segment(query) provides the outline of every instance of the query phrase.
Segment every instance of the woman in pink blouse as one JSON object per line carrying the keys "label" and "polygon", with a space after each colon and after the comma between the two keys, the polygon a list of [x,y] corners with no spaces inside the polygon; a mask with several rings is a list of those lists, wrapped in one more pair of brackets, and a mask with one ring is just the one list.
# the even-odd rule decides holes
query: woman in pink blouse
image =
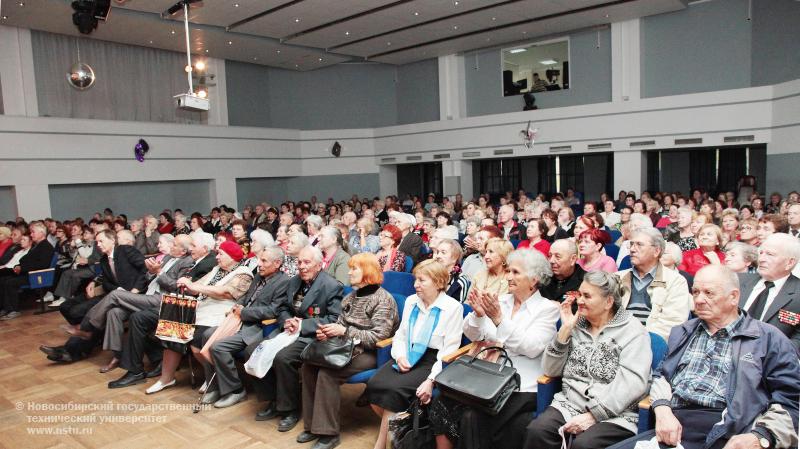
{"label": "woman in pink blouse", "polygon": [[596,228],[591,228],[581,233],[577,238],[578,251],[580,257],[577,263],[587,272],[594,271],[602,271],[612,273],[618,270],[617,266],[614,260],[602,252],[604,247],[608,242],[608,234]]}

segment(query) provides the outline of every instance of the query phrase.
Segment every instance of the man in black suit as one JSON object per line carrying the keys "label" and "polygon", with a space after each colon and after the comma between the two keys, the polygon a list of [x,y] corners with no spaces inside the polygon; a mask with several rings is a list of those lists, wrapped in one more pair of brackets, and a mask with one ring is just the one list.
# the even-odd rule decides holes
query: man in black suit
{"label": "man in black suit", "polygon": [[217,389],[220,399],[213,403],[215,408],[223,408],[231,406],[245,399],[246,394],[236,368],[234,356],[244,350],[248,357],[264,339],[261,324],[263,320],[277,318],[279,310],[288,306],[287,290],[290,279],[280,269],[284,256],[283,250],[276,246],[266,247],[259,255],[258,272],[248,292],[233,306],[232,312],[241,318],[242,328],[234,335],[217,341],[211,348],[211,354],[216,372],[217,386],[209,389]]}
{"label": "man in black suit", "polygon": [[[287,299],[278,312],[279,321],[284,331],[292,334],[299,332],[299,339],[277,353],[274,359],[272,368],[262,380],[256,383],[261,393],[270,403],[267,408],[256,415],[256,420],[267,420],[277,416],[282,416],[278,429],[282,433],[294,428],[299,420],[300,392],[301,394],[299,379],[300,355],[305,347],[314,340],[319,325],[337,322],[340,311],[343,289],[343,285],[322,270],[322,254],[319,249],[310,246],[302,249],[298,256],[298,274],[289,281]],[[275,337],[279,332],[277,328],[269,338]]]}
{"label": "man in black suit", "polygon": [[423,243],[422,238],[413,232],[417,220],[412,215],[398,212],[393,212],[389,215],[394,220],[395,224],[400,230],[403,236],[397,250],[404,253],[412,258],[414,265],[417,265],[420,259],[420,254]]}
{"label": "man in black suit", "polygon": [[769,236],[760,246],[758,261],[758,274],[740,274],[741,293],[740,306],[753,318],[775,326],[791,340],[800,356],[800,285],[800,280],[791,273],[800,257],[800,240],[785,233],[776,233]]}
{"label": "man in black suit", "polygon": [[[151,338],[157,326],[160,305],[131,313],[128,323],[129,329],[127,338],[124,342],[119,366],[127,370],[126,374],[108,384],[108,388],[121,388],[145,382],[146,378],[157,377],[161,375],[162,347],[160,343]],[[196,282],[213,269],[216,264],[215,255],[213,251],[215,244],[214,237],[210,234],[203,232],[195,232],[191,233],[192,242],[189,251],[194,264],[185,276]],[[146,354],[151,366],[150,371],[145,372],[143,359]],[[170,290],[169,287],[162,286],[162,292],[173,292],[178,289]]]}
{"label": "man in black suit", "polygon": [[0,320],[6,321],[22,316],[18,310],[19,296],[19,287],[28,284],[28,272],[49,268],[55,248],[47,240],[47,230],[44,224],[40,222],[33,222],[29,228],[32,246],[27,254],[20,259],[19,265],[13,267],[13,275],[4,277],[0,281],[0,301],[2,305],[0,312]]}

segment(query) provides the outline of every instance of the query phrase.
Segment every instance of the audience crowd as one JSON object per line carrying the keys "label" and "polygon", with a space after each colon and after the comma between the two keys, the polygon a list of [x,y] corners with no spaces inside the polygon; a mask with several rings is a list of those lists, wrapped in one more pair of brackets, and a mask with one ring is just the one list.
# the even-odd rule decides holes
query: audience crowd
{"label": "audience crowd", "polygon": [[[56,282],[40,301],[63,314],[66,342],[39,347],[53,363],[73,363],[107,350],[103,373],[121,368],[126,372],[107,387],[125,388],[157,378],[144,392],[152,395],[177,384],[176,370],[186,354],[203,368],[202,403],[225,409],[246,400],[248,389],[267,405],[254,416],[257,421],[277,419],[279,432],[289,432],[303,421],[296,441],[327,449],[341,445],[340,386],[354,375],[372,370],[359,405],[370,405],[381,421],[374,448],[386,448],[392,420],[416,403],[426,411],[436,448],[633,448],[640,441],[655,439],[660,447],[709,448],[797,448],[800,332],[800,194],[740,195],[728,191],[714,197],[698,189],[688,195],[659,192],[619,192],[616,199],[603,192],[599,202],[584,201],[581,193],[569,188],[565,194],[528,196],[524,191],[466,201],[462,197],[350,198],[249,205],[238,211],[222,204],[206,214],[175,209],[132,219],[107,209],[88,219],[25,221],[21,216],[0,226],[0,321],[20,318],[20,296],[32,273],[54,268]],[[458,355],[493,346],[504,348],[519,375],[519,385],[496,416],[436,391],[436,378]],[[155,339],[163,294],[186,294],[198,298],[194,335],[186,344]],[[306,357],[319,343],[351,341],[353,354],[344,366],[323,366]],[[236,366],[278,337],[290,342],[276,348],[271,367],[262,378],[244,373]],[[562,386],[546,409],[536,413],[538,387],[560,377]],[[393,291],[386,282],[398,272],[410,273],[406,292]],[[639,423],[639,406],[649,406],[654,423]],[[390,345],[391,360],[379,366],[378,353]]]}

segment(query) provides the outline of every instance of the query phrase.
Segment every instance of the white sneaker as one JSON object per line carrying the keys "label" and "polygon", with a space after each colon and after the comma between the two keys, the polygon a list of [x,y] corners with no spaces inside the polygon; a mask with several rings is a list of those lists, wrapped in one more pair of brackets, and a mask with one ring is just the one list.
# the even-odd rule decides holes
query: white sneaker
{"label": "white sneaker", "polygon": [[145,393],[149,395],[154,394],[172,386],[176,385],[176,381],[174,378],[173,380],[165,384],[159,380],[150,387],[146,389]]}
{"label": "white sneaker", "polygon": [[49,304],[48,303],[48,307],[52,307],[54,308],[58,307],[67,300],[66,299],[62,297],[58,299],[53,301]]}
{"label": "white sneaker", "polygon": [[43,298],[44,302],[51,302],[55,300],[54,296],[52,292],[47,292],[44,296]]}

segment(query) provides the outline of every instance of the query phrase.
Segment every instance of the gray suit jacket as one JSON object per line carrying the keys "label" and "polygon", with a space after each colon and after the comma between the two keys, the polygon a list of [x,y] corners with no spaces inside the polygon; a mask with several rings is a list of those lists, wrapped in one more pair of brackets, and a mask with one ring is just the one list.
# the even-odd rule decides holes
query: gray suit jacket
{"label": "gray suit jacket", "polygon": [[[295,310],[293,302],[296,293],[301,289],[303,282],[299,276],[292,277],[289,282],[286,301],[279,311],[279,315],[281,326],[285,320],[294,317],[302,318],[299,340],[308,343],[315,339],[317,329],[319,324],[336,323],[341,310],[341,302],[343,294],[343,285],[325,272],[320,272],[314,280],[304,297],[299,309]],[[277,335],[278,329],[271,336]]]}
{"label": "gray suit jacket", "polygon": [[[190,255],[186,255],[177,261],[167,272],[159,274],[156,280],[157,283],[161,292],[168,292],[172,293],[177,291],[177,280],[181,277],[186,276],[194,264],[194,261]],[[163,263],[167,262],[171,256],[166,256]]]}
{"label": "gray suit jacket", "polygon": [[266,283],[255,298],[254,293],[263,278],[257,273],[247,293],[236,302],[244,307],[241,312],[242,327],[239,331],[243,339],[248,346],[263,340],[261,320],[277,318],[279,309],[288,301],[287,294],[289,279],[284,272],[278,271],[266,279]]}
{"label": "gray suit jacket", "polygon": [[[800,313],[800,279],[791,274],[765,313],[762,321],[776,327],[785,335],[790,339],[800,355],[800,324],[793,324],[792,319],[785,316],[781,317],[781,310],[784,315],[791,314],[795,316]],[[739,274],[740,286],[740,307],[744,308],[747,300],[752,292],[754,287],[762,279],[758,274],[748,273]]]}

